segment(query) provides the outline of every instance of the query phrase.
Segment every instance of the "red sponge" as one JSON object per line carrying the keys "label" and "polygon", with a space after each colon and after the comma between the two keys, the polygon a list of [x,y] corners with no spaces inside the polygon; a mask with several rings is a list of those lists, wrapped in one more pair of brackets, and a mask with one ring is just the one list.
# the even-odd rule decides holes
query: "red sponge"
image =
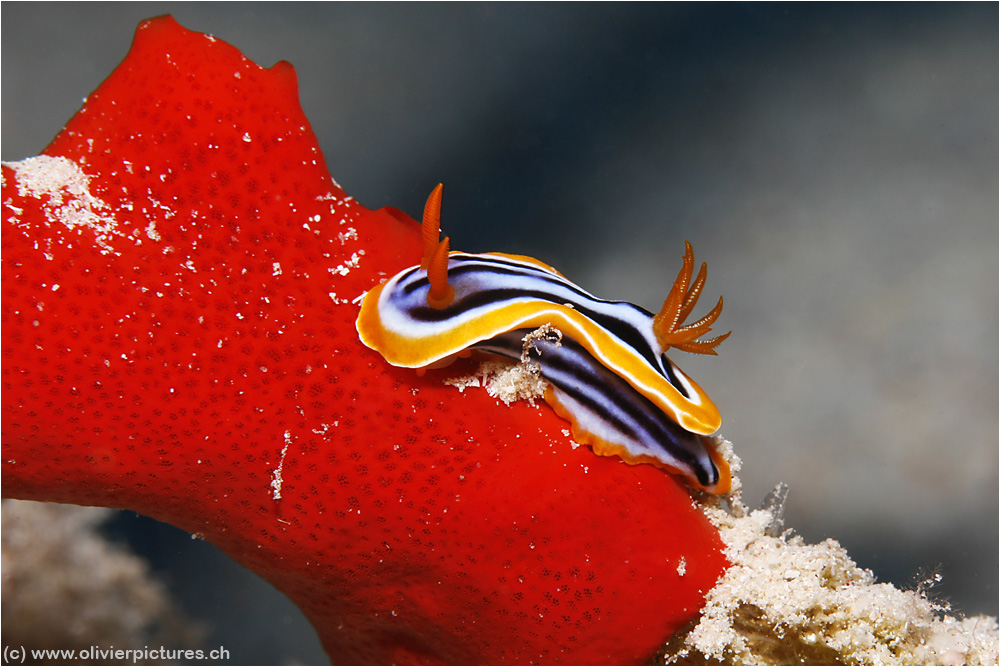
{"label": "red sponge", "polygon": [[419,225],[397,211],[364,209],[333,182],[298,100],[295,71],[285,62],[264,70],[219,40],[162,17],[141,23],[130,53],[40,157],[3,165],[3,495],[9,497],[130,508],[203,536],[285,592],[307,613],[334,662],[609,663],[642,661],[696,614],[726,564],[718,535],[677,480],[652,466],[629,466],[570,445],[563,421],[543,404],[501,404],[481,390],[458,391],[441,383],[448,371],[417,374],[390,366],[359,342],[354,326],[358,295],[421,256]]}

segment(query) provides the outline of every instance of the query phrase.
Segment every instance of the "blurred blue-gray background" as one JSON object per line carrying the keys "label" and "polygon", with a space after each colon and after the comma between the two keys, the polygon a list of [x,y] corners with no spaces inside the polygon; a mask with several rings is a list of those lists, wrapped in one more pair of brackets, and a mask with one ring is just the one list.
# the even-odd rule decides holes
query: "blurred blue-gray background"
{"label": "blurred blue-gray background", "polygon": [[[721,406],[725,435],[744,460],[745,501],[753,507],[780,480],[791,484],[787,523],[811,542],[835,536],[861,565],[904,588],[935,567],[944,577],[936,592],[963,613],[998,613],[998,4],[310,4],[156,3],[2,4],[2,159],[15,160],[38,153],[125,55],[139,20],[168,12],[186,27],[225,39],[264,67],[286,59],[297,68],[302,100],[335,180],[370,209],[390,204],[417,216],[434,184],[445,182],[443,225],[458,250],[529,253],[553,265],[594,294],[658,309],[679,267],[685,238],[710,268],[702,314],[723,293],[727,302],[718,329],[734,331],[714,359],[679,353],[672,356]],[[194,617],[213,619],[213,641],[236,651],[237,663],[310,662],[324,659],[310,631],[281,598],[202,543],[124,516],[113,528],[152,558]]]}

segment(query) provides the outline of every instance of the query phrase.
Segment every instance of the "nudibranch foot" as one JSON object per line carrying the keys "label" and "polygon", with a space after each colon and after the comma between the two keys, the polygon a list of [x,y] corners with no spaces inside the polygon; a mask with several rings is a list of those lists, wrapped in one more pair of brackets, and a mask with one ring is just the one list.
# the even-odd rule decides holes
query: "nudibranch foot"
{"label": "nudibranch foot", "polygon": [[425,375],[427,371],[443,368],[450,366],[458,360],[469,358],[472,354],[472,350],[464,350],[442,358],[427,365],[416,368],[417,375],[421,376]]}

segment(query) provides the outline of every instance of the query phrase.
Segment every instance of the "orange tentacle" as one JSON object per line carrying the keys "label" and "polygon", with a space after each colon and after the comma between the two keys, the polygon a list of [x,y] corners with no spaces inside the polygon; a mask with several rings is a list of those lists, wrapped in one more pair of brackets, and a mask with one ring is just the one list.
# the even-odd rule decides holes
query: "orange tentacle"
{"label": "orange tentacle", "polygon": [[728,332],[719,336],[709,339],[698,341],[694,341],[674,344],[673,347],[679,350],[692,353],[696,353],[710,355],[717,355],[716,347],[732,333]]}
{"label": "orange tentacle", "polygon": [[680,313],[684,306],[685,296],[693,265],[693,251],[689,243],[685,241],[686,249],[682,267],[675,282],[666,299],[659,313],[654,317],[653,326],[659,340],[662,332],[671,332],[676,329],[680,321]]}
{"label": "orange tentacle", "polygon": [[708,333],[722,311],[723,301],[721,297],[716,305],[708,314],[696,321],[687,325],[683,325],[684,320],[688,317],[696,304],[704,286],[707,276],[707,265],[703,263],[694,282],[690,283],[693,270],[693,251],[689,242],[685,241],[686,248],[682,267],[660,311],[653,317],[653,328],[663,352],[672,347],[684,351],[703,354],[717,354],[715,349],[730,333],[705,340],[698,339]]}
{"label": "orange tentacle", "polygon": [[447,281],[449,247],[450,241],[449,237],[445,237],[438,246],[431,259],[427,270],[430,289],[428,293],[427,302],[431,307],[441,309],[450,304],[454,297],[454,288],[449,285]]}
{"label": "orange tentacle", "polygon": [[438,249],[440,232],[440,216],[443,184],[439,183],[428,197],[425,205],[422,224],[423,254],[420,265],[421,269],[427,269]]}
{"label": "orange tentacle", "polygon": [[700,319],[696,321],[678,328],[676,332],[691,332],[698,331],[698,336],[705,334],[711,329],[711,324],[713,324],[720,314],[723,306],[723,300],[721,296],[719,300],[711,311]]}
{"label": "orange tentacle", "polygon": [[703,262],[698,274],[683,301],[678,318],[678,322],[682,322],[688,317],[698,301],[707,277],[707,264]]}

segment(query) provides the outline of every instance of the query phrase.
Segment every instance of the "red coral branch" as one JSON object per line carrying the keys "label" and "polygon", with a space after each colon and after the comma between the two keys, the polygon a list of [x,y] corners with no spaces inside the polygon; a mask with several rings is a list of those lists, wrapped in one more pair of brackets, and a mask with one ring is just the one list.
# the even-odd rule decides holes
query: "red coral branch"
{"label": "red coral branch", "polygon": [[460,392],[441,384],[441,370],[423,376],[389,366],[356,339],[357,297],[380,279],[416,261],[422,252],[419,226],[398,211],[364,209],[334,184],[298,101],[295,71],[285,62],[263,70],[227,44],[161,17],[141,23],[129,56],[96,91],[41,156],[3,165],[3,496],[129,508],[203,536],[287,593],[309,617],[336,662],[630,662],[643,659],[696,613],[724,566],[718,537],[676,480],[651,466],[628,466],[569,444],[562,421],[545,407],[499,404],[480,390]]}

